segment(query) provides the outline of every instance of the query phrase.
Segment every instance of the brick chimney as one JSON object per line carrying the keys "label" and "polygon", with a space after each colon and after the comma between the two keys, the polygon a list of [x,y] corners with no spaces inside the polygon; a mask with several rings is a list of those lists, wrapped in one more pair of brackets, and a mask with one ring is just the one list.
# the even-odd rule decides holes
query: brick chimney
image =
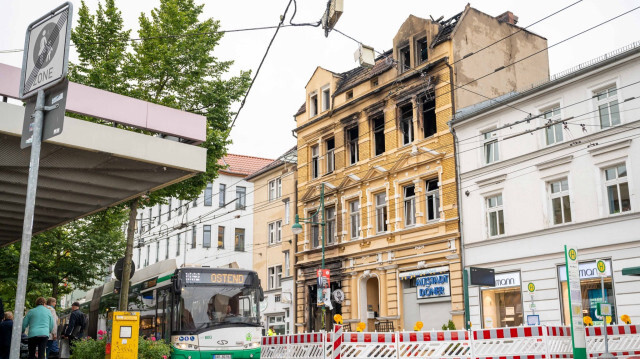
{"label": "brick chimney", "polygon": [[509,23],[513,25],[516,25],[518,21],[518,17],[514,15],[511,11],[507,11],[502,14],[495,17],[500,22],[505,22]]}

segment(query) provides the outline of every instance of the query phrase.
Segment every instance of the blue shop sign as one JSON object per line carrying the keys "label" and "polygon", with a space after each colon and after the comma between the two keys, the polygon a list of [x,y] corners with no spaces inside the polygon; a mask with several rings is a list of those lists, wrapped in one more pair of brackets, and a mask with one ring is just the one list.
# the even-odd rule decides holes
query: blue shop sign
{"label": "blue shop sign", "polygon": [[446,274],[442,274],[426,276],[416,278],[417,296],[418,299],[432,298],[439,297],[450,296],[450,284],[449,275],[447,272]]}

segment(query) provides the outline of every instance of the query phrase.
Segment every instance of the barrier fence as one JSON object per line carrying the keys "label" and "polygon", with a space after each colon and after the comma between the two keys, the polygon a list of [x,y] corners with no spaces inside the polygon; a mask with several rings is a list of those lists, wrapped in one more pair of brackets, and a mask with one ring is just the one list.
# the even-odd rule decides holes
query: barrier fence
{"label": "barrier fence", "polygon": [[[321,332],[262,337],[261,357],[268,359],[413,359],[431,358],[452,359],[515,359],[572,358],[572,348],[571,329],[567,326],[535,326],[504,328],[471,330],[400,332],[372,332],[342,333],[342,326],[335,324],[333,333]],[[627,358],[640,355],[640,325],[615,325],[607,327],[609,352],[619,358]],[[599,357],[604,351],[604,338],[603,327],[586,327],[587,351],[589,357]]]}

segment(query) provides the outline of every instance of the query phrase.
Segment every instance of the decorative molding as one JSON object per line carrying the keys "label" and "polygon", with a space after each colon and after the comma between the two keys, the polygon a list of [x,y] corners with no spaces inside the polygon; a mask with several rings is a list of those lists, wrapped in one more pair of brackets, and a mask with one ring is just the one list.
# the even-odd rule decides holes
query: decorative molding
{"label": "decorative molding", "polygon": [[571,163],[573,159],[574,155],[570,155],[548,161],[547,161],[537,164],[536,166],[539,170],[543,170],[562,165]]}
{"label": "decorative molding", "polygon": [[486,186],[490,185],[497,184],[504,182],[506,180],[507,174],[502,174],[500,175],[499,175],[484,179],[476,181],[476,185],[480,188],[486,187]]}
{"label": "decorative molding", "polygon": [[628,140],[624,140],[611,144],[607,145],[603,147],[594,147],[588,150],[588,151],[593,157],[599,156],[612,151],[623,149],[630,147],[631,143],[631,139],[626,139]]}

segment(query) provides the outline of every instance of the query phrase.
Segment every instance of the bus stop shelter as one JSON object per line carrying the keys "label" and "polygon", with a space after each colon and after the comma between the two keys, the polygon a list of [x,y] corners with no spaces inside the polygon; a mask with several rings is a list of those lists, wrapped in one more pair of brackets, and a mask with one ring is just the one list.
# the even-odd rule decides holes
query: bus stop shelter
{"label": "bus stop shelter", "polygon": [[[70,82],[67,99],[67,111],[104,120],[102,124],[66,117],[62,133],[46,141],[42,145],[33,230],[35,234],[183,180],[204,171],[206,167],[206,149],[199,146],[206,138],[206,117],[185,112]],[[18,98],[20,68],[0,64],[0,154],[0,247],[21,239],[26,195],[30,150],[19,148],[25,111],[19,102],[8,100]],[[151,135],[113,127],[112,122],[144,130]]]}

